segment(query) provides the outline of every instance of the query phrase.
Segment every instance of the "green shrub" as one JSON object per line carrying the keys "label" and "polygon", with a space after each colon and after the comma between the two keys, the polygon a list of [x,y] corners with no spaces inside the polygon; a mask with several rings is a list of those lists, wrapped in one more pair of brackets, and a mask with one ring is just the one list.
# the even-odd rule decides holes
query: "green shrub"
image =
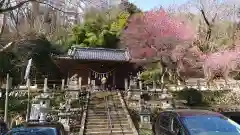
{"label": "green shrub", "polygon": [[187,89],[184,89],[181,91],[176,92],[175,96],[176,98],[181,100],[185,100],[187,101],[187,105],[193,106],[194,105],[198,105],[203,103],[203,96],[201,92],[195,89],[191,88],[190,89],[186,88]]}
{"label": "green shrub", "polygon": [[216,101],[218,101],[218,99],[224,96],[228,91],[209,91],[211,90],[205,91],[199,91],[195,89],[191,88],[186,88],[180,91],[174,92],[173,93],[175,99],[180,100],[186,100],[187,102],[187,104],[185,105],[192,106],[206,106],[216,104]]}

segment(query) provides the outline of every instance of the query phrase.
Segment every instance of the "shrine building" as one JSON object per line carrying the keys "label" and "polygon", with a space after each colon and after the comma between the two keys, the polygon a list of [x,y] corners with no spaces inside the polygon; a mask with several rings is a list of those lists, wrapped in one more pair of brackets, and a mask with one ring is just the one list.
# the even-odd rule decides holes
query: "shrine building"
{"label": "shrine building", "polygon": [[83,48],[73,47],[69,50],[67,55],[54,56],[54,60],[57,65],[66,79],[67,76],[69,78],[75,74],[82,78],[82,85],[88,85],[89,81],[91,82],[95,82],[95,86],[100,86],[101,82],[101,78],[104,76],[107,80],[107,86],[111,87],[115,87],[117,89],[124,89],[124,79],[129,77],[132,73],[132,75],[136,74],[136,70],[134,68],[134,63],[130,63],[131,57],[127,50],[118,49],[98,48]]}

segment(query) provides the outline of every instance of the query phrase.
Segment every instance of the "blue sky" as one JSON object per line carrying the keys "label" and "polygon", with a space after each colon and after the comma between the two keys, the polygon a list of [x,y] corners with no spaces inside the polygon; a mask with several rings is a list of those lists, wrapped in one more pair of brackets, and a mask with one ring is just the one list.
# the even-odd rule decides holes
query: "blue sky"
{"label": "blue sky", "polygon": [[128,1],[133,3],[135,4],[144,11],[149,10],[153,8],[163,6],[165,8],[166,8],[173,4],[185,4],[183,3],[187,2],[187,0],[128,0]]}

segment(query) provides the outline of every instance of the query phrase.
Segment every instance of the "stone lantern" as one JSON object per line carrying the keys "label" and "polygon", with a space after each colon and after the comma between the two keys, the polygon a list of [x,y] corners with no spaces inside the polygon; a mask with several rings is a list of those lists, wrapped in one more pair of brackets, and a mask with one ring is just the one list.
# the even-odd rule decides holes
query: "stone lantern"
{"label": "stone lantern", "polygon": [[152,125],[151,127],[151,112],[150,108],[144,108],[142,109],[141,109],[139,114],[140,116],[140,128],[146,128],[151,129]]}
{"label": "stone lantern", "polygon": [[63,124],[65,131],[70,132],[70,127],[69,125],[70,117],[72,114],[70,111],[71,106],[70,106],[69,102],[65,102],[65,104],[61,103],[60,104],[60,109],[59,107],[60,112],[58,113],[59,121],[59,122]]}

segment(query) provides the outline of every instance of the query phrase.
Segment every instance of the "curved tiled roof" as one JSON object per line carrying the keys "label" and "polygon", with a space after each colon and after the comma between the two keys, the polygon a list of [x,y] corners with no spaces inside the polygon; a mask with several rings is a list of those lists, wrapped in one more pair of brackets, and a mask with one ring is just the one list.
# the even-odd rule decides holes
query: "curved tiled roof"
{"label": "curved tiled roof", "polygon": [[108,61],[128,61],[130,60],[130,56],[127,50],[117,49],[99,48],[74,48],[69,51],[68,56],[69,56],[73,59],[86,60],[91,60]]}

